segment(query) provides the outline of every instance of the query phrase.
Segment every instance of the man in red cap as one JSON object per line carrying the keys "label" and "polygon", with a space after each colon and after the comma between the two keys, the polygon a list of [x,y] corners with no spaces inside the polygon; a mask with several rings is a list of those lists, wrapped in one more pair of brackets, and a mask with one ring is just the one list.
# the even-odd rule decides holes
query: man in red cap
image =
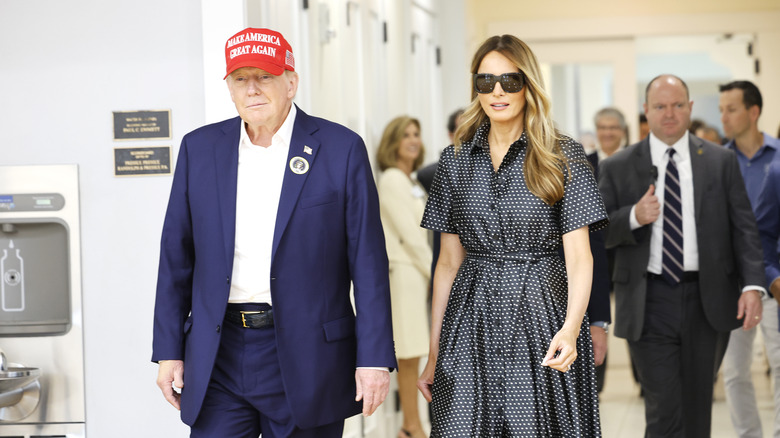
{"label": "man in red cap", "polygon": [[[343,126],[307,115],[292,102],[299,85],[291,47],[278,31],[248,28],[231,37],[226,43],[227,85],[240,117],[203,127],[186,135],[182,141],[163,229],[154,322],[153,361],[160,363],[157,383],[168,401],[181,411],[182,420],[191,426],[192,437],[341,437],[344,418],[359,413],[371,415],[388,393],[389,370],[395,367],[389,299],[388,264],[374,181],[363,139]],[[350,297],[350,284],[354,287],[354,312]]]}

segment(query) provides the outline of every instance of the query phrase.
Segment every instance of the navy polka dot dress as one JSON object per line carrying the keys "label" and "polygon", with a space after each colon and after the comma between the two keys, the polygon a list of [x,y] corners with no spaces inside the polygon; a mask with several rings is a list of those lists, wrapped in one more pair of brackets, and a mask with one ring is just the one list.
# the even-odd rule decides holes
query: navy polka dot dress
{"label": "navy polka dot dress", "polygon": [[422,223],[423,227],[442,232],[458,234],[467,255],[454,281],[442,324],[439,353],[434,375],[431,437],[601,437],[591,338],[586,315],[577,342],[578,357],[569,372],[563,373],[541,365],[552,338],[564,323],[567,306],[567,280],[565,266],[556,251],[562,244],[562,235],[586,225],[593,231],[605,227],[608,221],[601,197],[581,145],[566,137],[559,142],[569,161],[570,180],[566,178],[564,198],[551,207],[528,191],[524,177],[524,165],[527,143],[525,133],[511,146],[497,172],[492,167],[487,138],[490,125],[487,121],[477,131],[472,141],[463,144],[457,156],[452,146],[445,149],[439,163]]}

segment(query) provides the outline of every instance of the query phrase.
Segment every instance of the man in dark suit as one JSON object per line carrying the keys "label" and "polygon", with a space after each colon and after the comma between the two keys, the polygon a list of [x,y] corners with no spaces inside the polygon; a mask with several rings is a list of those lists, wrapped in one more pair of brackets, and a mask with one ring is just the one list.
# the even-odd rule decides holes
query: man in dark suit
{"label": "man in dark suit", "polygon": [[[439,162],[437,161],[422,168],[417,171],[417,177],[420,182],[427,191],[430,192],[430,188]],[[451,145],[454,141],[454,135],[457,128],[462,122],[461,117],[465,109],[459,108],[449,115],[447,123],[448,137]],[[434,257],[433,265],[435,266],[436,261]]]}
{"label": "man in dark suit", "polygon": [[628,340],[632,356],[636,361],[645,397],[647,437],[710,437],[712,390],[718,343],[740,324],[748,330],[760,322],[763,275],[760,247],[756,225],[736,158],[733,152],[688,134],[692,104],[685,83],[673,75],[662,75],[652,80],[647,87],[644,108],[651,132],[648,137],[602,162],[600,168],[600,187],[610,220],[605,246],[616,250],[613,277],[616,302],[615,334]]}
{"label": "man in dark suit", "polygon": [[[417,171],[417,177],[427,192],[430,192],[433,179],[439,162],[437,161],[422,168]],[[449,115],[447,124],[448,136],[451,145],[453,143],[455,131],[462,121],[461,119],[464,109],[460,108]],[[435,267],[437,263],[440,249],[440,241],[441,237],[439,232],[433,231],[432,245],[433,253],[431,268],[430,285],[431,290],[432,290]]]}
{"label": "man in dark suit", "polygon": [[[238,33],[226,42],[227,85],[240,117],[206,126],[187,134],[182,141],[163,230],[154,323],[153,361],[159,362],[158,384],[169,403],[181,409],[182,420],[190,426],[194,437],[341,437],[344,418],[362,412],[370,416],[388,393],[389,370],[395,367],[389,299],[388,266],[375,186],[365,147],[358,135],[337,124],[305,114],[292,103],[298,84],[291,47],[281,34],[268,29],[249,29]],[[355,315],[350,299],[350,283],[354,286]]]}
{"label": "man in dark suit", "polygon": [[[777,309],[780,305],[780,252],[777,245],[780,241],[780,156],[776,154],[773,161],[769,165],[765,179],[757,201],[755,212],[763,249],[766,283],[769,287],[769,291],[778,305],[766,305],[771,309]],[[777,330],[780,311],[773,316],[767,315],[767,320],[774,325],[773,330]],[[776,435],[778,428],[778,419],[776,414],[774,428]],[[775,384],[775,395],[780,390]],[[774,375],[774,379],[778,379],[778,375]],[[777,412],[777,403],[774,410]],[[770,348],[771,344],[766,346]]]}
{"label": "man in dark suit", "polygon": [[[600,393],[603,389],[606,375],[608,340],[608,331],[611,320],[610,297],[611,285],[609,278],[609,269],[608,256],[605,246],[605,230],[599,230],[589,234],[591,251],[593,258],[593,272],[591,293],[587,309],[587,314],[589,319],[594,355],[594,360],[597,382],[597,388]],[[594,176],[598,180],[599,155],[594,152],[586,157],[593,168]],[[558,253],[563,257],[562,247]]]}
{"label": "man in dark suit", "polygon": [[780,303],[780,251],[778,251],[778,243],[780,239],[780,158],[776,158],[770,165],[757,201],[756,218],[760,233],[764,257],[765,273],[767,283],[774,299]]}

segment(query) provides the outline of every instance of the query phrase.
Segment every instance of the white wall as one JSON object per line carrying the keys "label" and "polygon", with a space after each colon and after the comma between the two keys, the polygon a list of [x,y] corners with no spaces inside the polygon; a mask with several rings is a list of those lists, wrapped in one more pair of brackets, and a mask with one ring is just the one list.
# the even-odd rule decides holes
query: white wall
{"label": "white wall", "polygon": [[[445,144],[427,145],[429,158],[433,152],[438,153],[448,143],[446,135],[446,124],[448,116],[457,109],[464,108],[471,102],[471,81],[470,66],[474,52],[467,51],[468,41],[466,27],[465,0],[437,0],[436,7],[439,18],[438,32],[441,50],[441,64],[440,68],[443,93],[442,113],[443,117],[441,126],[433,126],[428,129],[437,129],[444,134]],[[438,155],[433,156],[437,159]]]}
{"label": "white wall", "polygon": [[[91,0],[55,1],[2,0],[0,10],[0,165],[74,163],[80,167],[83,296],[86,366],[86,412],[88,436],[113,438],[150,436],[185,437],[188,429],[181,425],[176,411],[164,401],[154,383],[157,366],[151,363],[152,312],[161,226],[171,181],[170,176],[119,178],[113,176],[113,146],[179,146],[182,135],[204,123],[203,69],[200,4],[189,0],[138,0],[131,2]],[[172,140],[117,143],[112,141],[112,111],[168,109],[172,110]]]}
{"label": "white wall", "polygon": [[202,41],[202,55],[203,64],[201,73],[204,80],[203,90],[205,99],[205,123],[212,123],[236,116],[236,109],[227,92],[227,87],[222,79],[225,74],[225,57],[224,53],[225,41],[240,30],[247,27],[244,0],[223,0],[219,1],[203,0],[200,4],[202,15],[201,35]]}
{"label": "white wall", "polygon": [[[87,436],[117,438],[146,436],[187,437],[189,429],[180,423],[177,412],[165,402],[155,384],[157,366],[151,363],[152,316],[161,226],[172,177],[168,176],[117,178],[113,176],[113,146],[171,146],[174,159],[183,135],[199,126],[236,115],[224,84],[223,41],[245,26],[270,27],[281,31],[291,40],[302,81],[296,102],[307,112],[348,125],[365,136],[372,155],[387,120],[417,108],[423,96],[408,96],[404,91],[417,72],[409,50],[413,8],[426,8],[432,20],[427,35],[427,47],[442,46],[442,76],[427,79],[440,89],[431,91],[428,117],[438,125],[422,128],[434,138],[444,136],[446,115],[468,99],[468,67],[465,52],[463,0],[397,0],[309,0],[309,9],[303,12],[301,0],[139,0],[128,2],[91,0],[55,1],[1,0],[0,11],[0,165],[74,163],[80,165],[83,297],[85,339]],[[168,109],[172,110],[172,140],[117,142],[112,141],[112,111]],[[320,36],[325,25],[318,16],[324,5],[330,6],[331,41],[323,42]],[[354,41],[361,35],[376,40],[379,26],[388,23],[388,42]],[[388,416],[393,414],[395,400],[387,399]],[[352,11],[349,27],[345,22],[348,3]],[[432,144],[428,148],[437,151],[444,145]],[[398,432],[395,424],[387,432]]]}
{"label": "white wall", "polygon": [[[619,39],[632,40],[643,37],[655,37],[685,35],[690,36],[732,33],[748,33],[755,36],[755,57],[760,60],[761,70],[754,78],[764,98],[764,106],[758,127],[775,136],[780,122],[780,83],[780,59],[776,56],[780,51],[780,33],[777,29],[777,24],[780,20],[780,11],[771,10],[766,12],[746,12],[691,14],[686,13],[663,15],[652,14],[621,17],[602,17],[539,19],[524,19],[507,17],[502,21],[486,23],[487,34],[518,33],[518,29],[522,30],[522,38],[533,43],[532,48],[536,49],[536,44],[553,42],[575,44],[579,41],[589,41]],[[629,75],[623,79],[635,82],[636,75]],[[549,29],[556,29],[553,34]],[[629,120],[633,119],[628,112]],[[681,6],[686,2],[678,2]]]}

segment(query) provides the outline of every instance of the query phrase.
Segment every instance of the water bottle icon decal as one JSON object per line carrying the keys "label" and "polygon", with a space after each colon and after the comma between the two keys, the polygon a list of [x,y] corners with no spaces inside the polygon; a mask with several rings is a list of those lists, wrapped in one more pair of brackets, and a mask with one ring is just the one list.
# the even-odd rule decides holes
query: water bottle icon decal
{"label": "water bottle icon decal", "polygon": [[0,272],[2,275],[0,282],[0,295],[2,310],[8,312],[13,312],[24,311],[25,307],[24,284],[24,264],[23,259],[20,254],[20,249],[14,247],[13,240],[10,240],[9,249],[3,249],[3,255],[0,259]]}

